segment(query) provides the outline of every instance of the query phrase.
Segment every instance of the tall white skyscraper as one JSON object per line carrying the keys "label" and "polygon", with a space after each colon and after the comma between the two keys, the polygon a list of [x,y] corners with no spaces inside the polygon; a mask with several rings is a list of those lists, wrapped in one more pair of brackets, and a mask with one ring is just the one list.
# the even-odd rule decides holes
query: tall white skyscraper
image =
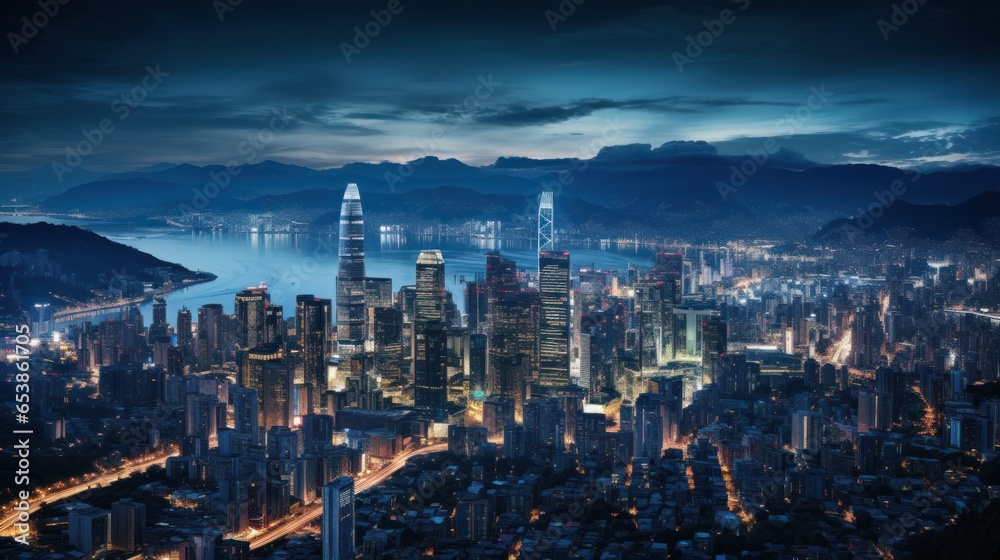
{"label": "tall white skyscraper", "polygon": [[355,558],[354,480],[347,476],[341,476],[324,486],[323,491],[322,550],[322,560],[349,560]]}
{"label": "tall white skyscraper", "polygon": [[338,346],[341,354],[349,353],[364,344],[365,288],[365,271],[364,226],[362,208],[358,186],[352,182],[346,188],[341,208],[339,231],[339,243],[338,254],[339,258],[336,291],[336,313]]}
{"label": "tall white skyscraper", "polygon": [[541,192],[538,219],[538,250],[540,254],[543,251],[550,251],[554,249],[553,207],[553,192],[549,191]]}

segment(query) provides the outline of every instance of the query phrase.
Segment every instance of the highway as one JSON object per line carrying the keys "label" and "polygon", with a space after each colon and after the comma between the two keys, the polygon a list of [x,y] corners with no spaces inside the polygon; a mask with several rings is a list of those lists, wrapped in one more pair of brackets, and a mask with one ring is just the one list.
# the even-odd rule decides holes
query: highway
{"label": "highway", "polygon": [[[277,541],[305,528],[322,515],[322,504],[319,502],[307,508],[299,515],[282,524],[270,528],[251,539],[251,551],[271,544]],[[447,451],[447,443],[440,443],[409,451],[395,459],[390,463],[379,470],[365,477],[355,479],[355,496],[381,483],[405,466],[407,461],[414,457],[439,452]]]}
{"label": "highway", "polygon": [[[67,488],[51,491],[45,494],[34,492],[31,497],[29,513],[34,513],[39,510],[43,502],[48,505],[61,501],[83,492],[95,485],[105,486],[114,482],[121,478],[126,478],[137,472],[142,472],[154,465],[164,466],[169,457],[177,455],[177,451],[170,454],[162,454],[131,463],[120,469],[106,473]],[[0,519],[0,534],[4,534],[14,524],[17,519],[18,512],[13,512]]]}

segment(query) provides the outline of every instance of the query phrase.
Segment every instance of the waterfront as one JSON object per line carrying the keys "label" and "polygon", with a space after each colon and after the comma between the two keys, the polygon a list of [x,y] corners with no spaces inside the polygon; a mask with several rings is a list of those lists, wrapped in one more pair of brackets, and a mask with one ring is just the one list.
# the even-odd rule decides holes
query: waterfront
{"label": "waterfront", "polygon": [[[267,283],[273,304],[284,306],[287,317],[294,314],[295,295],[310,294],[334,299],[337,264],[335,237],[317,237],[307,234],[263,233],[194,233],[156,226],[138,226],[104,221],[36,216],[4,216],[1,220],[19,223],[46,222],[79,226],[167,261],[180,264],[193,271],[204,271],[217,275],[216,280],[176,291],[167,296],[168,317],[173,318],[183,305],[195,312],[200,305],[220,302],[228,313],[233,312],[235,293],[249,286]],[[394,291],[415,281],[415,263],[418,253],[424,249],[441,249],[446,263],[446,286],[452,293],[459,308],[464,310],[463,281],[485,273],[485,253],[497,246],[481,241],[462,242],[432,237],[373,234],[366,237],[366,276],[392,278]],[[594,248],[569,246],[573,268],[593,264],[596,268],[624,270],[630,265],[651,266],[651,249],[636,246]],[[526,245],[512,246],[500,246],[501,253],[529,272],[534,272],[537,266],[535,249]],[[147,323],[151,320],[151,303],[147,302],[141,307]],[[104,317],[87,317],[95,322]],[[108,316],[119,313],[114,309]]]}

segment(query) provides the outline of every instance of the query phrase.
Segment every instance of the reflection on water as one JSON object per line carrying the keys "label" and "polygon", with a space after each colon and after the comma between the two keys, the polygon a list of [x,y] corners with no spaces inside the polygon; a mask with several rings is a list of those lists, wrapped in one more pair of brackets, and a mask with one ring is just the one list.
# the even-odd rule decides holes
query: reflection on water
{"label": "reflection on water", "polygon": [[[180,232],[159,226],[134,226],[100,221],[20,216],[0,219],[22,223],[45,221],[80,226],[170,262],[178,263],[190,269],[210,272],[218,276],[217,280],[175,292],[167,298],[168,317],[172,322],[182,305],[195,312],[200,305],[221,302],[226,312],[233,313],[234,294],[248,286],[255,286],[262,282],[269,285],[273,304],[284,306],[286,316],[294,315],[295,295],[311,294],[334,299],[337,264],[337,241],[335,236],[292,233],[272,233]],[[433,236],[409,236],[397,233],[375,234],[366,238],[366,272],[368,276],[392,278],[394,290],[415,282],[415,260],[422,249],[441,249],[446,265],[446,284],[460,308],[464,308],[464,281],[485,273],[485,252],[498,249],[508,258],[515,260],[521,268],[532,271],[537,268],[537,255],[532,243],[488,239]],[[620,247],[608,246],[570,247],[572,266],[577,267],[589,265],[608,270],[625,270],[629,264],[646,267],[652,264],[652,254],[649,250],[631,245]],[[148,325],[151,318],[151,303],[142,307]]]}

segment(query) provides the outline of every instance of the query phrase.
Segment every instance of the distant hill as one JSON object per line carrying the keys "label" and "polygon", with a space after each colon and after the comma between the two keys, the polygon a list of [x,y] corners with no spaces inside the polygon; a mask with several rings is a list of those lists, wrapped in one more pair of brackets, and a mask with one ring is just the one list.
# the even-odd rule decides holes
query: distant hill
{"label": "distant hill", "polygon": [[155,288],[166,288],[186,282],[210,281],[216,276],[205,272],[193,272],[178,264],[167,262],[128,246],[115,242],[82,228],[45,223],[23,224],[0,222],[0,311],[8,314],[36,303],[50,303],[57,307],[98,299],[110,291],[136,289],[136,283],[149,283]]}
{"label": "distant hill", "polygon": [[[556,190],[558,199],[569,206],[556,210],[561,224],[578,227],[619,228],[624,224],[637,231],[705,231],[712,236],[741,232],[763,237],[815,230],[838,216],[857,215],[870,205],[876,193],[886,191],[899,181],[904,187],[899,199],[914,204],[955,204],[1000,186],[1000,168],[987,166],[920,173],[881,165],[821,165],[783,149],[759,165],[746,155],[721,155],[708,143],[667,143],[657,148],[644,144],[605,147],[591,159],[568,158],[541,160],[515,156],[501,157],[492,165],[475,166],[456,160],[428,156],[406,163],[349,163],[338,168],[316,169],[270,161],[241,166],[235,175],[221,165],[159,164],[127,173],[110,174],[82,184],[67,187],[41,201],[38,208],[47,212],[84,214],[122,220],[145,219],[175,220],[181,217],[181,204],[191,206],[196,192],[215,192],[205,210],[210,213],[250,211],[285,213],[304,211],[300,221],[312,221],[325,210],[334,211],[340,206],[336,198],[311,199],[323,191],[341,192],[348,183],[358,183],[367,210],[388,215],[410,211],[418,219],[456,220],[481,218],[509,220],[514,216],[525,216],[524,201],[544,190]],[[622,233],[610,228],[599,235]],[[0,174],[0,186],[9,177]]]}
{"label": "distant hill", "polygon": [[942,204],[920,205],[902,201],[895,201],[880,214],[877,209],[852,218],[839,218],[825,225],[814,237],[818,240],[829,240],[840,239],[853,234],[873,235],[886,234],[891,232],[914,238],[942,241],[952,238],[964,231],[979,237],[986,241],[1000,241],[1000,192],[994,191],[980,194],[952,206]]}

